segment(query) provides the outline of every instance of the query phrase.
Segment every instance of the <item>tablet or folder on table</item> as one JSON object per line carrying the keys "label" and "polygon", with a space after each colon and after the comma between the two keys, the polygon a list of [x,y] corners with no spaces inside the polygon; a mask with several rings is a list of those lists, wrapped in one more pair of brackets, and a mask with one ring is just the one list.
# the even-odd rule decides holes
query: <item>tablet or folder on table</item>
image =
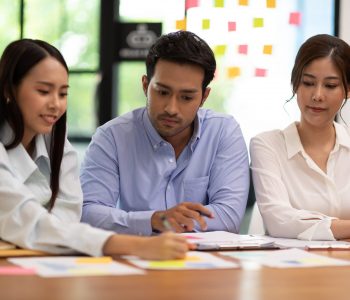
{"label": "tablet or folder on table", "polygon": [[0,258],[3,257],[12,257],[31,256],[38,256],[51,255],[45,252],[35,250],[25,249],[18,248],[13,244],[0,240]]}
{"label": "tablet or folder on table", "polygon": [[274,243],[274,242],[264,238],[263,236],[241,235],[223,231],[214,231],[212,232],[201,232],[187,233],[179,234],[186,237],[190,243],[196,244],[197,246],[196,250],[234,250],[263,249],[272,249],[277,248]]}

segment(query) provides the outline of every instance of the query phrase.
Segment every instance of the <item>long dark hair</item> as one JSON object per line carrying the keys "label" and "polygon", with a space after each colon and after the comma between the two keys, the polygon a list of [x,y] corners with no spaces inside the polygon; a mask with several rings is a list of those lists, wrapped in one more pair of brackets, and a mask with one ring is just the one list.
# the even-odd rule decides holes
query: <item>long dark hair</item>
{"label": "long dark hair", "polygon": [[[8,45],[1,56],[0,63],[0,128],[7,121],[13,130],[14,134],[14,138],[5,146],[7,150],[15,147],[22,141],[24,133],[24,126],[23,117],[19,107],[16,101],[15,90],[29,71],[42,60],[48,57],[52,57],[61,63],[68,72],[67,64],[58,49],[42,40],[22,39],[13,42]],[[59,176],[61,163],[63,155],[66,132],[66,113],[65,112],[53,127],[51,134],[51,139],[49,153],[51,169],[50,185],[52,194],[48,206],[48,210],[51,211],[54,205],[59,189]]]}

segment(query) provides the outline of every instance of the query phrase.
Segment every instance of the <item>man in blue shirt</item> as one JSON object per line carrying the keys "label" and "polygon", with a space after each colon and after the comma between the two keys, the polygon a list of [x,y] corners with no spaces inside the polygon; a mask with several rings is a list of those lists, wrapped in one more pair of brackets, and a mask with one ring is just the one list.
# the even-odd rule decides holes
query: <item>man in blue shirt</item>
{"label": "man in blue shirt", "polygon": [[81,181],[84,194],[84,202],[82,220],[95,226],[122,233],[150,235],[154,232],[166,231],[169,224],[175,232],[199,230],[203,231],[224,230],[237,233],[244,214],[249,186],[249,168],[247,150],[239,125],[232,116],[221,114],[201,108],[211,91],[208,85],[213,78],[216,67],[216,62],[212,51],[205,41],[189,31],[180,31],[161,36],[151,48],[146,60],[147,75],[142,76],[142,86],[147,99],[146,107],[138,109],[116,118],[99,127],[88,147],[82,167]]}

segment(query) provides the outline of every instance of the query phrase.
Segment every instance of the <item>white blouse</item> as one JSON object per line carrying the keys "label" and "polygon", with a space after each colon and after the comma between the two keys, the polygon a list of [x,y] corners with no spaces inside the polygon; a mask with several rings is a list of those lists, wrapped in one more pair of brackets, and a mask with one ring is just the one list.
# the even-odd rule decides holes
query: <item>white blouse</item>
{"label": "white blouse", "polygon": [[80,222],[83,198],[79,178],[78,161],[76,152],[66,139],[65,144],[60,174],[60,186],[53,210],[49,214],[45,207],[51,198],[50,179],[50,164],[48,150],[50,137],[42,135],[36,136],[33,158],[29,156],[22,144],[7,151],[4,146],[11,139],[12,131],[7,123],[0,131],[0,238],[25,248],[41,250],[54,253],[70,253],[76,251],[96,256],[102,255],[102,248],[105,242],[113,232],[101,230]]}
{"label": "white blouse", "polygon": [[331,152],[327,164],[327,173],[323,172],[304,150],[297,131],[296,123],[293,123],[283,130],[275,130],[259,134],[251,140],[250,147],[251,163],[256,199],[266,227],[268,234],[276,237],[295,238],[307,240],[335,240],[330,228],[332,219],[350,219],[350,134],[349,129],[335,122],[336,142],[334,148]]}

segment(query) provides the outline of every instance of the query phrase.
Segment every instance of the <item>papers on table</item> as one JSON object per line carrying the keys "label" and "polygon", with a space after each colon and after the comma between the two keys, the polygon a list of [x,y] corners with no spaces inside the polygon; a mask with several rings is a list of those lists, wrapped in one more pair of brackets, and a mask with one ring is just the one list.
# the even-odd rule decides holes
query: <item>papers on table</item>
{"label": "papers on table", "polygon": [[237,263],[225,260],[209,253],[194,251],[189,251],[185,259],[174,260],[156,261],[152,261],[139,259],[135,257],[124,257],[127,259],[133,264],[138,267],[146,269],[169,270],[180,270],[203,269],[222,269],[237,268],[239,267]]}
{"label": "papers on table", "polygon": [[350,244],[349,242],[341,241],[308,241],[295,239],[277,238],[272,237],[268,236],[262,236],[266,239],[275,244],[275,246],[281,249],[292,248],[310,249],[308,250],[316,249],[350,249]]}
{"label": "papers on table", "polygon": [[213,250],[236,249],[258,249],[275,248],[273,241],[267,240],[264,236],[242,235],[221,231],[215,231],[211,232],[207,232],[185,233],[179,235],[185,236],[188,240],[190,242],[197,245],[197,250]]}
{"label": "papers on table", "polygon": [[90,276],[113,275],[140,275],[144,274],[144,271],[124,264],[113,261],[111,257],[38,257],[33,258],[11,258],[7,260],[12,263],[25,268],[34,270],[39,275],[43,277],[57,277],[80,276]]}
{"label": "papers on table", "polygon": [[[269,251],[237,252],[221,252],[220,254],[239,259],[243,262],[242,265],[244,269],[245,262],[252,262],[269,267],[280,268],[296,268],[317,267],[340,266],[350,266],[350,261],[343,260],[331,258],[326,256],[316,254],[306,251],[299,249],[294,248],[290,249],[278,250],[273,251]],[[251,263],[246,265],[251,269]]]}
{"label": "papers on table", "polygon": [[197,245],[197,250],[216,250],[245,249],[277,249],[296,248],[312,250],[313,249],[350,249],[350,242],[340,241],[309,241],[294,239],[275,238],[263,235],[242,235],[221,231],[214,231],[212,232],[205,232],[185,233],[179,234],[188,238],[188,241]]}

